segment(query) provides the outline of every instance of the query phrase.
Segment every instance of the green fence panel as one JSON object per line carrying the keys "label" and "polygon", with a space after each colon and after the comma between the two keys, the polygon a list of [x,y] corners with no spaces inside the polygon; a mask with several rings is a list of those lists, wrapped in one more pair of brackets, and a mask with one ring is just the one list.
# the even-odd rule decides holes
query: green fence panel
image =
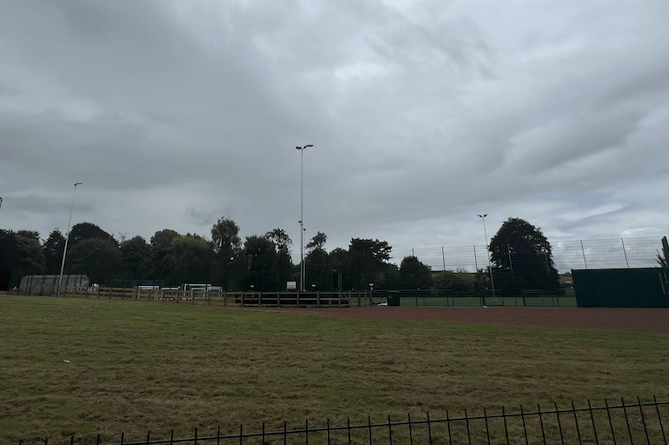
{"label": "green fence panel", "polygon": [[669,293],[662,286],[662,268],[638,268],[634,269],[588,269],[572,271],[576,293],[576,299],[579,307],[669,307]]}

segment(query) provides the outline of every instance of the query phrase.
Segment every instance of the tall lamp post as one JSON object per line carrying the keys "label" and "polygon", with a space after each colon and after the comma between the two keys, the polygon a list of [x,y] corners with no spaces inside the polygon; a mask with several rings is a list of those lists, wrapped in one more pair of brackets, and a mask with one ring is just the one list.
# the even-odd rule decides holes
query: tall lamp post
{"label": "tall lamp post", "polygon": [[495,291],[492,271],[490,259],[490,252],[486,228],[485,221],[487,214],[479,215],[481,214],[477,215],[482,218],[484,229],[484,234],[486,243],[486,247],[488,262],[489,271],[493,296],[493,299],[495,296]]}
{"label": "tall lamp post", "polygon": [[58,285],[57,290],[57,297],[61,296],[60,295],[63,277],[64,268],[66,255],[70,234],[70,228],[73,210],[74,202],[76,194],[76,189],[78,185],[82,185],[82,183],[74,183],[74,189],[73,196],[70,213],[68,224],[67,234],[64,249],[62,260],[60,273]]}
{"label": "tall lamp post", "polygon": [[301,199],[300,226],[300,232],[301,238],[300,245],[301,249],[300,258],[300,291],[305,291],[304,284],[305,267],[304,262],[304,229],[303,206],[303,154],[305,149],[309,147],[313,147],[313,145],[306,145],[302,147],[296,147],[297,150],[300,150],[301,154]]}
{"label": "tall lamp post", "polygon": [[3,200],[2,196],[1,198],[0,196],[0,208],[1,208]]}

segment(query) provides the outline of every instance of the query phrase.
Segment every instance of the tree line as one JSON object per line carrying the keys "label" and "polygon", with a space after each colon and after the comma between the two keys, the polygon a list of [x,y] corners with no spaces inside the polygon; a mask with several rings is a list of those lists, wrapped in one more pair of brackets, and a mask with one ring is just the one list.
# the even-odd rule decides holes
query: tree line
{"label": "tree line", "polygon": [[[238,225],[231,219],[222,216],[211,228],[210,240],[197,234],[182,234],[170,229],[158,230],[148,241],[140,236],[117,239],[94,224],[87,222],[75,224],[70,232],[64,274],[87,274],[91,283],[114,286],[125,286],[137,280],[153,280],[171,288],[186,283],[208,283],[231,290],[281,291],[291,281],[300,282],[300,264],[293,264],[291,253],[292,240],[283,229],[278,228],[261,235],[253,235],[240,239]],[[390,262],[392,249],[388,242],[375,239],[352,238],[347,249],[337,248],[327,252],[327,235],[319,231],[306,245],[305,268],[305,286],[307,290],[440,289],[465,292],[492,288],[517,290],[528,289],[554,290],[558,285],[558,274],[552,259],[551,245],[540,230],[520,218],[509,218],[490,241],[490,269],[484,268],[473,274],[460,270],[434,273],[414,256],[404,257],[399,266]],[[0,230],[0,290],[11,289],[19,285],[21,277],[26,275],[59,274],[67,238],[56,228],[42,241],[39,232]]]}
{"label": "tree line", "polygon": [[[278,228],[261,235],[251,235],[242,240],[239,234],[239,227],[232,219],[222,217],[212,227],[210,240],[197,234],[182,234],[170,229],[158,230],[148,241],[140,236],[118,240],[95,224],[86,222],[73,225],[69,235],[64,274],[87,274],[91,283],[120,286],[139,281],[154,281],[170,288],[186,283],[209,283],[230,290],[249,290],[272,291],[285,290],[289,281],[299,282],[300,270],[299,264],[293,264],[291,253],[292,240],[283,229]],[[306,288],[319,290],[368,289],[371,282],[378,289],[386,289],[389,284],[396,285],[404,270],[389,262],[392,248],[386,241],[352,238],[348,250],[339,248],[328,253],[324,248],[328,237],[319,231],[308,243],[305,261]],[[23,230],[0,230],[0,291],[18,287],[22,277],[28,275],[59,275],[67,237],[59,230],[55,229],[42,241],[38,232]],[[422,268],[424,281],[430,269],[416,261]]]}

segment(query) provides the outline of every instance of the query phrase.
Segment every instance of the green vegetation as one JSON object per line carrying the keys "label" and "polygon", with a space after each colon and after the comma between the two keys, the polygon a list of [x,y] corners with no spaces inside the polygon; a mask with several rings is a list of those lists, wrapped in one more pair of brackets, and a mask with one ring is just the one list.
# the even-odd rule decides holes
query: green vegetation
{"label": "green vegetation", "polygon": [[497,287],[505,290],[506,294],[515,294],[524,289],[533,289],[554,290],[559,287],[559,277],[552,256],[552,247],[540,229],[519,218],[510,218],[502,224],[496,235],[490,240],[490,250],[494,280]]}
{"label": "green vegetation", "polygon": [[353,424],[387,420],[388,413],[395,419],[424,419],[428,410],[432,418],[461,415],[466,407],[469,413],[481,413],[483,407],[517,409],[518,405],[568,406],[569,401],[603,403],[603,399],[664,397],[669,386],[669,335],[414,322],[358,322],[318,317],[307,311],[295,313],[140,302],[16,297],[1,297],[0,302],[0,443],[18,443],[18,439],[61,441],[72,435],[90,437],[101,433],[106,440],[120,440],[120,433],[125,431],[125,441],[145,439],[148,429],[154,438],[166,436],[174,428],[176,437],[190,436],[196,427],[201,434],[213,434],[219,424],[224,432],[236,432],[242,422],[246,429],[279,428],[286,419],[288,428],[317,423],[345,424],[348,416]]}

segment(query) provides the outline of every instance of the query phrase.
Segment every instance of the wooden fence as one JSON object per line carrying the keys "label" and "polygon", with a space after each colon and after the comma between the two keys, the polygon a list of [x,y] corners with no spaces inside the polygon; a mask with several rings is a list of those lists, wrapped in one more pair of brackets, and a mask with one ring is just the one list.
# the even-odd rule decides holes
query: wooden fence
{"label": "wooden fence", "polygon": [[172,289],[168,288],[158,289],[83,287],[69,287],[65,289],[64,296],[76,298],[97,298],[127,300],[171,302],[181,304],[250,307],[296,307],[311,308],[344,307],[361,307],[370,306],[374,303],[370,292],[363,291],[329,292],[234,292]]}

